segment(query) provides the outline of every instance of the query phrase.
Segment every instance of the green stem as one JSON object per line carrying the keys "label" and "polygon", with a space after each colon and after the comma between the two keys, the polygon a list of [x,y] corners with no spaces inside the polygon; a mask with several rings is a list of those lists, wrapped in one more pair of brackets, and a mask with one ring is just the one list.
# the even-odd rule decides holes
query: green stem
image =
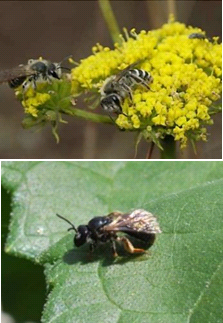
{"label": "green stem", "polygon": [[163,150],[161,150],[161,159],[176,159],[176,144],[173,137],[169,135],[167,135],[161,142],[161,144],[163,148]]}
{"label": "green stem", "polygon": [[85,110],[74,108],[67,108],[62,110],[59,112],[69,115],[74,116],[87,120],[94,122],[110,124],[114,124],[111,119],[107,116],[102,115],[90,112],[89,112]]}
{"label": "green stem", "polygon": [[109,0],[98,0],[98,2],[104,18],[106,22],[111,36],[114,43],[120,43],[121,41],[120,36],[119,38],[120,32],[119,27],[111,6]]}
{"label": "green stem", "polygon": [[[177,11],[176,4],[176,0],[167,0],[167,6],[168,10],[167,8],[168,15],[173,14],[176,20],[177,20]],[[167,17],[167,21],[168,19],[170,17]]]}
{"label": "green stem", "polygon": [[213,103],[215,104],[211,104],[213,105],[209,107],[209,115],[212,115],[222,111],[222,103]]}

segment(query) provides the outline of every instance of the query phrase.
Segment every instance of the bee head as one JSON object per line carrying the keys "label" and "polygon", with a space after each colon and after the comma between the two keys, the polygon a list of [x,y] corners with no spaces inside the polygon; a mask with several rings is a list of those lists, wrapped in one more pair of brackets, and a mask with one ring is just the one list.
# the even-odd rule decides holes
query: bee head
{"label": "bee head", "polygon": [[74,244],[78,247],[82,245],[87,241],[87,237],[89,236],[89,230],[87,226],[85,225],[81,225],[79,226],[78,226],[75,237],[74,238]]}
{"label": "bee head", "polygon": [[70,71],[70,68],[65,67],[61,66],[64,61],[72,57],[72,55],[70,55],[66,57],[60,62],[58,63],[50,63],[48,67],[48,74],[55,78],[60,79],[60,78],[62,74],[62,70],[65,70]]}
{"label": "bee head", "polygon": [[89,230],[87,226],[85,225],[81,225],[76,228],[69,220],[58,214],[56,214],[57,216],[65,221],[71,225],[71,227],[67,229],[69,230],[67,231],[74,230],[76,233],[74,239],[74,244],[78,247],[84,244],[86,241],[89,234]]}
{"label": "bee head", "polygon": [[118,94],[114,93],[104,97],[101,101],[101,105],[104,110],[109,112],[113,112],[120,113],[122,112],[121,103],[121,98]]}
{"label": "bee head", "polygon": [[57,79],[60,79],[61,73],[61,69],[60,64],[54,63],[50,63],[48,67],[48,75],[53,77]]}

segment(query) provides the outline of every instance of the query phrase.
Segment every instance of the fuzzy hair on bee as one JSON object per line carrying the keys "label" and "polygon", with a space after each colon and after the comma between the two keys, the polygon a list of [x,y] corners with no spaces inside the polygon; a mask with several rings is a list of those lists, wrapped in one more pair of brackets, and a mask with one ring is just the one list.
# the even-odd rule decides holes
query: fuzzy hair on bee
{"label": "fuzzy hair on bee", "polygon": [[69,68],[63,67],[62,68],[61,64],[65,59],[59,63],[53,63],[47,60],[41,58],[37,59],[29,59],[26,65],[21,64],[14,68],[0,71],[0,83],[8,82],[9,86],[14,89],[22,85],[23,91],[31,84],[36,89],[36,82],[43,82],[47,81],[47,82],[51,83],[53,79],[60,79],[62,74],[62,69],[70,70]]}
{"label": "fuzzy hair on bee", "polygon": [[[89,221],[87,225],[80,225],[76,228],[69,220],[58,214],[56,215],[71,225],[68,231],[73,230],[75,231],[74,242],[75,247],[79,247],[87,242],[90,244],[90,251],[94,250],[98,243],[104,243],[108,241],[111,243],[112,251],[114,256],[117,256],[116,246],[116,242],[121,242],[123,245],[125,250],[131,254],[138,253],[144,253],[146,249],[139,248],[135,248],[126,235],[145,242],[149,242],[153,243],[155,239],[155,235],[162,232],[155,216],[151,213],[142,209],[137,209],[129,213],[113,212],[105,216],[94,217]],[[119,236],[119,232],[127,234]]]}
{"label": "fuzzy hair on bee", "polygon": [[128,97],[133,101],[132,90],[135,86],[140,85],[149,90],[149,84],[152,83],[153,79],[150,73],[142,69],[133,68],[140,62],[135,63],[130,65],[126,67],[126,68],[116,75],[113,75],[105,80],[100,91],[101,95],[101,105],[104,110],[108,112],[108,114],[113,113],[119,114],[123,113],[122,108],[122,104],[125,98]]}

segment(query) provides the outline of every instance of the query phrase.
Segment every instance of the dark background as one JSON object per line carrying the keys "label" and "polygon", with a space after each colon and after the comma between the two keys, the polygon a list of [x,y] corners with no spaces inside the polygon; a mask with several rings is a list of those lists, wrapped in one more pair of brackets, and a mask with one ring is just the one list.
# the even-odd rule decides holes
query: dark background
{"label": "dark background", "polygon": [[[58,62],[71,53],[76,61],[91,54],[91,48],[97,42],[112,48],[112,41],[108,31],[97,1],[0,1],[0,38],[1,50],[0,69],[11,68],[26,62],[30,58],[37,58],[41,56],[52,61]],[[33,129],[25,130],[20,126],[23,118],[23,109],[14,96],[14,92],[6,84],[2,84],[0,88],[0,159],[6,159],[23,158],[27,159],[32,158],[69,158],[133,158],[134,152],[134,143],[135,133],[121,132],[111,125],[95,124],[75,118],[64,116],[68,123],[59,125],[60,144],[56,144],[51,132],[51,128],[48,126],[37,132]],[[138,32],[142,29],[147,30],[160,27],[167,21],[169,13],[174,11],[178,20],[187,24],[199,27],[206,31],[208,36],[221,36],[221,1],[171,1],[169,7],[167,1],[111,1],[112,6],[120,28],[125,27],[129,29],[135,27]],[[221,113],[214,117],[214,126],[209,128],[210,137],[208,143],[198,143],[198,153],[196,157],[191,147],[182,152],[178,151],[178,158],[222,158],[221,147]],[[147,142],[141,142],[138,151],[138,158],[145,158],[148,147]],[[159,158],[159,153],[156,148],[152,158]],[[176,5],[175,9],[170,9],[171,3]]]}

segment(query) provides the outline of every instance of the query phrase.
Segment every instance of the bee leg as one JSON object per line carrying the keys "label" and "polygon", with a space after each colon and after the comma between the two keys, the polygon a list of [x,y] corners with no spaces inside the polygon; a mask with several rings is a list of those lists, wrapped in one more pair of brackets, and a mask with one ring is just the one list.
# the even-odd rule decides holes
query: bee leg
{"label": "bee leg", "polygon": [[121,241],[123,243],[124,249],[128,252],[133,254],[134,253],[144,253],[145,251],[144,249],[138,248],[134,248],[134,247],[130,241],[125,237],[118,237],[117,240]]}
{"label": "bee leg", "polygon": [[108,113],[108,114],[113,123],[117,126],[115,121],[109,112]]}
{"label": "bee leg", "polygon": [[118,256],[116,249],[116,245],[114,240],[111,240],[112,246],[112,248],[113,256],[116,257]]}
{"label": "bee leg", "polygon": [[124,84],[123,85],[123,86],[127,92],[129,96],[131,101],[133,102],[133,98],[131,89],[128,85]]}
{"label": "bee leg", "polygon": [[51,85],[53,83],[51,78],[47,76],[45,78],[49,85],[50,84]]}
{"label": "bee leg", "polygon": [[25,92],[26,88],[27,88],[29,83],[30,83],[30,79],[25,80],[22,84],[23,92]]}
{"label": "bee leg", "polygon": [[132,74],[131,78],[132,76],[132,79],[138,83],[142,84],[143,86],[150,90],[150,88],[147,83],[147,82],[144,81],[144,79],[135,75],[133,76]]}
{"label": "bee leg", "polygon": [[33,78],[33,87],[36,92],[37,87],[35,78],[34,80]]}
{"label": "bee leg", "polygon": [[[124,84],[123,85],[123,86],[125,89],[130,99],[133,104],[134,105],[132,93],[131,89],[128,85]],[[121,113],[125,116],[128,117],[128,115],[126,115],[123,111],[119,112]]]}
{"label": "bee leg", "polygon": [[[114,120],[110,113],[108,113],[109,116],[112,121],[117,128],[121,131],[125,131],[125,129],[123,128],[121,128],[116,124],[115,119]],[[128,116],[123,113],[123,112],[119,112],[125,115],[126,116]]]}
{"label": "bee leg", "polygon": [[96,247],[97,243],[96,242],[92,242],[91,244],[90,242],[89,250],[90,248],[90,253],[92,253]]}
{"label": "bee leg", "polygon": [[92,253],[94,249],[94,245],[92,244],[89,245],[90,253]]}

